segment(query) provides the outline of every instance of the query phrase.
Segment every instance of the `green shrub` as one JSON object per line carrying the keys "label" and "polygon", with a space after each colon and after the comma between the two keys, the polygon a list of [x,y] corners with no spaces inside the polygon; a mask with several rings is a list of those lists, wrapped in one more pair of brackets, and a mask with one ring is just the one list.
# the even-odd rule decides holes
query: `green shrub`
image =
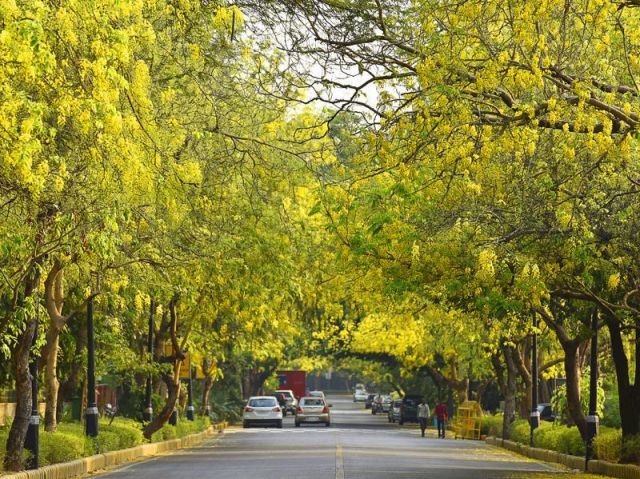
{"label": "green shrub", "polygon": [[4,427],[0,427],[0,471],[2,471],[3,470],[4,458],[6,451],[5,452],[5,447],[8,436],[9,431],[8,428]]}
{"label": "green shrub", "polygon": [[151,438],[151,442],[158,442],[177,438],[177,431],[176,426],[173,426],[167,423],[159,430],[154,433]]}
{"label": "green shrub", "polygon": [[486,436],[501,437],[502,435],[503,415],[499,415],[489,416],[483,416],[481,423],[481,434],[488,435]]}
{"label": "green shrub", "polygon": [[120,438],[118,433],[116,432],[101,429],[97,437],[92,439],[94,455],[96,453],[100,454],[118,450],[123,448],[120,445]]}
{"label": "green shrub", "polygon": [[625,438],[622,445],[622,450],[621,459],[623,462],[636,463],[640,463],[640,434]]}
{"label": "green shrub", "polygon": [[84,457],[88,449],[87,444],[87,438],[70,433],[64,432],[46,432],[42,431],[40,434],[40,465],[46,465],[72,461]]}
{"label": "green shrub", "polygon": [[595,437],[593,441],[595,458],[611,462],[619,462],[622,457],[622,435],[620,430],[601,427],[598,435]]}
{"label": "green shrub", "polygon": [[579,456],[585,455],[585,445],[581,435],[577,427],[562,427],[558,440],[558,447],[557,451],[561,453]]}
{"label": "green shrub", "polygon": [[558,450],[558,443],[560,435],[565,427],[556,425],[546,422],[542,422],[539,428],[534,431],[534,447],[556,451]]}
{"label": "green shrub", "polygon": [[124,449],[137,446],[145,442],[140,423],[131,420],[116,418],[111,425],[106,421],[100,424],[100,435],[103,431],[106,432],[115,433],[119,439],[119,449]]}
{"label": "green shrub", "polygon": [[518,419],[511,424],[510,433],[511,431],[511,440],[523,444],[529,444],[530,440],[530,426],[528,421],[524,419]]}
{"label": "green shrub", "polygon": [[614,428],[621,428],[621,420],[619,406],[619,398],[617,392],[611,392],[606,398],[604,403],[603,416],[601,422],[602,425]]}

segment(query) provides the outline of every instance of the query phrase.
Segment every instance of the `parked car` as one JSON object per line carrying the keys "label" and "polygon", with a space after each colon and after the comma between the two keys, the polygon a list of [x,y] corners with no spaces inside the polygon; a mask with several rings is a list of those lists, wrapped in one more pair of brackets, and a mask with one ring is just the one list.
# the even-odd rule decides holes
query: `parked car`
{"label": "parked car", "polygon": [[274,425],[279,428],[282,428],[282,421],[283,417],[282,410],[274,396],[254,396],[249,399],[243,410],[243,427],[247,428],[253,425]]}
{"label": "parked car", "polygon": [[393,401],[393,399],[388,395],[384,395],[382,399],[382,411],[380,412],[387,413],[388,413],[392,405]]}
{"label": "parked car", "polygon": [[383,396],[379,394],[376,394],[374,398],[372,403],[371,410],[372,414],[382,413],[383,411]]}
{"label": "parked car", "polygon": [[285,396],[287,403],[286,409],[293,414],[295,414],[298,403],[292,390],[276,390],[273,394],[282,394]]}
{"label": "parked car", "polygon": [[391,406],[388,412],[388,421],[392,423],[394,423],[399,420],[400,416],[400,407],[401,409],[402,400],[396,400],[392,401]]}
{"label": "parked car", "polygon": [[538,411],[540,414],[540,420],[545,421],[554,422],[557,416],[557,414],[553,411],[551,403],[540,403],[537,407]]}
{"label": "parked car", "polygon": [[418,422],[417,413],[417,408],[421,401],[422,401],[422,397],[418,395],[407,395],[402,398],[401,402],[400,411],[398,422],[401,426],[406,422]]}
{"label": "parked car", "polygon": [[330,413],[330,406],[323,398],[306,396],[306,397],[301,398],[297,407],[295,422],[295,426],[299,428],[302,423],[324,423],[326,427],[329,427],[331,422]]}
{"label": "parked car", "polygon": [[376,396],[376,394],[368,394],[366,399],[365,402],[365,409],[367,409],[371,408],[373,403]]}
{"label": "parked car", "polygon": [[[366,401],[368,394],[365,388],[361,385],[357,385],[353,395],[353,402]],[[361,386],[363,387],[358,387]]]}

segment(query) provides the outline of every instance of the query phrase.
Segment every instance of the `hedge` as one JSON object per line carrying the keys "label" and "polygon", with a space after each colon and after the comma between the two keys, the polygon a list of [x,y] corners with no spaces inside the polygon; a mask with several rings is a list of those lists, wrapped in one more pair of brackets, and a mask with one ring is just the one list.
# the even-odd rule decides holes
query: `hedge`
{"label": "hedge", "polygon": [[[84,425],[79,422],[60,422],[56,432],[45,432],[42,426],[40,432],[40,455],[39,459],[42,466],[75,460],[98,453],[102,453],[134,447],[146,443],[142,431],[142,425],[134,420],[123,418],[116,418],[111,425],[108,420],[100,420],[98,437],[90,438],[84,435]],[[156,442],[181,437],[205,430],[210,424],[209,418],[199,418],[194,421],[180,421],[177,427],[166,425],[159,431],[153,435],[152,442]],[[0,471],[2,471],[2,466],[5,453],[5,446],[9,431],[7,427],[2,427],[0,431]],[[25,457],[29,454],[25,452]]]}
{"label": "hedge", "polygon": [[[601,425],[598,436],[594,439],[594,454],[595,458],[611,462],[619,462],[636,463],[640,462],[640,435],[627,439],[623,445],[621,430]],[[585,456],[585,445],[577,428],[543,421],[540,426],[534,432],[534,447],[551,450],[564,454],[579,456]],[[528,446],[530,442],[530,429],[529,422],[525,419],[520,419],[513,422],[510,429],[511,440]],[[502,415],[486,416],[482,418],[481,433],[496,437],[502,437]]]}

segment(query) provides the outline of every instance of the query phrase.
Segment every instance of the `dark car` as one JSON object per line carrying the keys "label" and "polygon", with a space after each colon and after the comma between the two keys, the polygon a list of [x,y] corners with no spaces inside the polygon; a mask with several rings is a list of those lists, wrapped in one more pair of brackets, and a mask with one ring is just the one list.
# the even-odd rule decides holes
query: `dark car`
{"label": "dark car", "polygon": [[368,394],[367,398],[365,401],[365,409],[367,409],[371,408],[376,396],[376,394]]}
{"label": "dark car", "polygon": [[394,400],[392,402],[388,412],[388,421],[392,423],[394,423],[399,420],[400,416],[400,409],[402,404],[402,400]]}
{"label": "dark car", "polygon": [[402,398],[399,415],[398,423],[401,425],[407,422],[418,422],[417,411],[418,405],[422,402],[422,397],[418,395],[407,395]]}
{"label": "dark car", "polygon": [[554,422],[557,416],[555,412],[554,412],[550,403],[540,403],[537,407],[538,411],[540,414],[540,420],[545,421]]}

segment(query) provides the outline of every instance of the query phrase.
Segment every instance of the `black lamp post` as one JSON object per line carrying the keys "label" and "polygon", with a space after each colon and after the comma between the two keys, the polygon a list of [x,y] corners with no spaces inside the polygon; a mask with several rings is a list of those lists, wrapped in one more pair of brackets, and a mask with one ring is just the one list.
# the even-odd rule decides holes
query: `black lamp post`
{"label": "black lamp post", "polygon": [[598,368],[598,312],[597,307],[594,307],[591,324],[592,333],[591,346],[590,371],[589,410],[589,414],[587,417],[587,431],[585,471],[587,468],[588,461],[592,459],[593,455],[593,440],[597,435],[599,431],[599,417],[597,413],[597,397],[598,377],[599,373]]}
{"label": "black lamp post", "polygon": [[87,343],[88,363],[87,372],[88,402],[86,412],[85,411],[86,427],[85,432],[87,436],[94,437],[98,436],[98,411],[96,397],[95,374],[95,352],[93,315],[94,311],[94,298],[99,288],[99,276],[96,275],[96,289],[91,295],[87,303]]}
{"label": "black lamp post", "polygon": [[540,426],[540,413],[538,409],[538,375],[537,342],[537,336],[538,320],[535,311],[533,311],[533,323],[532,346],[531,380],[531,402],[530,425],[530,444],[533,448],[534,442],[534,430]]}
{"label": "black lamp post", "polygon": [[[26,463],[26,469],[37,469],[39,466],[39,424],[40,420],[38,408],[38,359],[32,356],[29,368],[31,377],[32,395],[32,408],[30,420],[25,439],[25,449],[29,451],[30,455]],[[36,291],[35,300],[35,326],[34,335],[32,341],[32,348],[36,344],[38,336],[39,320],[39,299]]]}
{"label": "black lamp post", "polygon": [[[152,395],[152,376],[149,372],[146,382],[145,401],[146,406],[143,412],[143,420],[150,422],[153,418]],[[150,311],[148,325],[148,351],[152,361],[153,356],[153,328],[155,309],[155,302],[154,298],[151,298],[150,303]]]}
{"label": "black lamp post", "polygon": [[193,390],[192,385],[193,381],[192,374],[192,369],[189,365],[189,375],[187,387],[188,398],[187,413],[187,420],[194,421],[194,416],[193,395]]}

